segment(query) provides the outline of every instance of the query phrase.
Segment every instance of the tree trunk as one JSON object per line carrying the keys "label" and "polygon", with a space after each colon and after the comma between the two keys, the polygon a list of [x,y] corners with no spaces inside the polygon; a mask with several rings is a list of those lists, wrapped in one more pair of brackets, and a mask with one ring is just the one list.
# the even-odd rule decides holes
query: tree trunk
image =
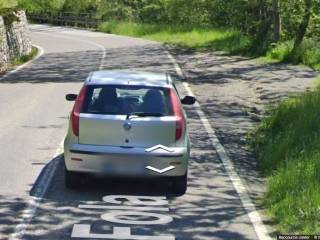
{"label": "tree trunk", "polygon": [[304,0],[305,4],[305,11],[303,19],[299,26],[293,48],[292,52],[293,56],[299,48],[302,43],[303,40],[306,33],[307,29],[308,28],[312,12],[312,0]]}
{"label": "tree trunk", "polygon": [[281,18],[279,8],[279,0],[273,0],[272,3],[273,12],[274,24],[274,42],[279,42],[281,37]]}

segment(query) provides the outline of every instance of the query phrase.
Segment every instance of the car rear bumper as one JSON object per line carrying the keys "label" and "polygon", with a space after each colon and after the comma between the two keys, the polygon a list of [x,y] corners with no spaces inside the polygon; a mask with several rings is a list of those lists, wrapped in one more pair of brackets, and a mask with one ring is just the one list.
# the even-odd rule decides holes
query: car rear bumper
{"label": "car rear bumper", "polygon": [[[66,167],[68,171],[88,173],[110,176],[135,176],[139,177],[158,176],[181,176],[186,175],[189,155],[189,150],[186,148],[170,148],[170,151],[159,149],[149,152],[144,148],[132,148],[116,147],[91,145],[73,144],[65,144],[65,150],[64,154]],[[160,170],[158,172],[150,169],[150,167]],[[166,167],[170,170],[165,171]]]}

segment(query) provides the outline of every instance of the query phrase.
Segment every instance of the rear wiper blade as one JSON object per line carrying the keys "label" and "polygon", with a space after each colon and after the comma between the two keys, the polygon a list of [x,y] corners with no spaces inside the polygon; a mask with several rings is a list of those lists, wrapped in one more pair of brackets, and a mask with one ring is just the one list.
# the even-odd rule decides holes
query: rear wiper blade
{"label": "rear wiper blade", "polygon": [[161,113],[145,112],[134,112],[127,114],[127,115],[126,119],[130,119],[130,117],[160,117],[165,116]]}

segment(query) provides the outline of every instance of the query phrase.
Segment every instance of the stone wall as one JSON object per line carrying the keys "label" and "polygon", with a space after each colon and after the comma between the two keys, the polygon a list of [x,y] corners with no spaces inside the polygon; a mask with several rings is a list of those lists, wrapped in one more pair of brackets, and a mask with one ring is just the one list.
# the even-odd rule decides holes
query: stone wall
{"label": "stone wall", "polygon": [[6,34],[6,29],[5,29],[3,17],[0,16],[0,70],[4,68],[4,64],[5,66],[9,61],[9,48],[7,43]]}
{"label": "stone wall", "polygon": [[26,15],[24,11],[20,11],[15,14],[20,19],[7,25],[6,26],[3,17],[0,16],[0,70],[5,70],[8,65],[12,59],[20,57],[24,55],[30,54],[32,50],[32,47],[27,26],[27,22]]}

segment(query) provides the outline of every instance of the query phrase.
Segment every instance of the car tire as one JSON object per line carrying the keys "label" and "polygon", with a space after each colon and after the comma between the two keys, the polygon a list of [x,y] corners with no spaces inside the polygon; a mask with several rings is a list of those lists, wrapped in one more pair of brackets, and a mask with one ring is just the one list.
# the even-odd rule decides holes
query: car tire
{"label": "car tire", "polygon": [[187,174],[185,174],[185,175],[177,177],[176,176],[173,180],[172,178],[172,189],[174,193],[175,194],[180,195],[184,195],[186,193],[187,187]]}
{"label": "car tire", "polygon": [[82,175],[79,173],[75,172],[71,172],[66,169],[65,170],[65,185],[67,189],[75,189],[80,187],[82,180]]}

